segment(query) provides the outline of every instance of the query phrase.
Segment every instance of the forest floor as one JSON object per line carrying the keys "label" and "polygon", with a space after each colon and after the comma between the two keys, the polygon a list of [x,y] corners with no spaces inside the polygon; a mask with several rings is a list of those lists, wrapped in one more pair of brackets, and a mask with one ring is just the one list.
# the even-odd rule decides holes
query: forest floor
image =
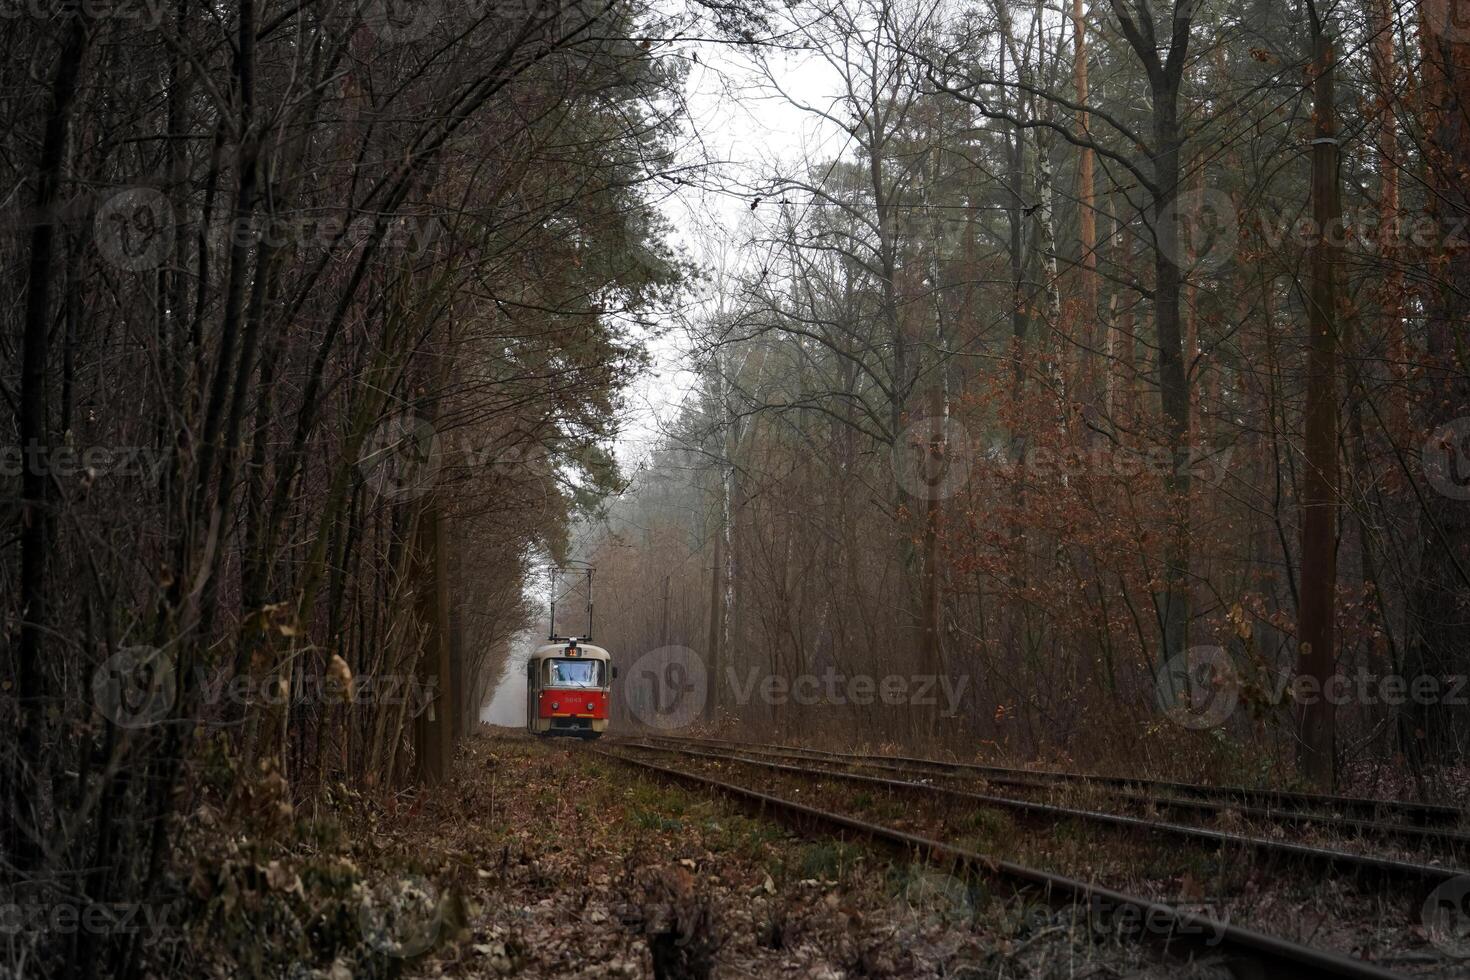
{"label": "forest floor", "polygon": [[765,978],[929,977],[1026,978],[1211,976],[1200,971],[1154,965],[1138,948],[1096,938],[1049,909],[997,895],[893,852],[823,836],[801,837],[774,820],[730,802],[663,784],[578,742],[535,740],[512,730],[486,728],[465,742],[448,784],[399,796],[366,797],[340,789],[316,813],[295,813],[263,791],[227,819],[203,806],[186,825],[187,859],[174,882],[184,901],[186,929],[148,947],[152,976],[281,977],[285,980],[391,980],[402,977]]}
{"label": "forest floor", "polygon": [[[228,820],[203,807],[186,827],[190,858],[175,882],[187,905],[183,936],[149,948],[153,975],[282,977],[286,980],[395,980],[400,977],[765,978],[947,977],[1044,979],[1086,977],[1215,977],[1218,964],[1160,965],[1147,951],[1092,934],[1085,920],[999,894],[876,846],[794,833],[776,820],[727,800],[663,783],[576,741],[537,741],[515,730],[485,728],[463,744],[450,781],[434,789],[370,798],[339,789],[316,814],[293,813],[263,790]],[[1087,852],[1072,858],[1091,865],[1107,853],[1123,861],[1132,850],[1074,833],[1043,835],[1052,850],[1070,843]],[[900,811],[876,815],[898,826],[957,818],[895,799]],[[832,792],[756,775],[759,784],[820,806]],[[1003,855],[1021,839],[1016,828],[1001,820],[982,850]]]}
{"label": "forest floor", "polygon": [[1133,949],[1076,943],[1043,912],[986,900],[959,879],[864,845],[794,835],[769,818],[749,815],[732,803],[660,784],[577,743],[535,741],[514,733],[489,731],[469,743],[456,772],[454,788],[399,826],[402,847],[439,850],[443,861],[437,879],[459,889],[465,904],[456,935],[413,965],[411,973],[424,976],[667,977],[1069,977],[1088,974],[1148,976],[1147,962]]}

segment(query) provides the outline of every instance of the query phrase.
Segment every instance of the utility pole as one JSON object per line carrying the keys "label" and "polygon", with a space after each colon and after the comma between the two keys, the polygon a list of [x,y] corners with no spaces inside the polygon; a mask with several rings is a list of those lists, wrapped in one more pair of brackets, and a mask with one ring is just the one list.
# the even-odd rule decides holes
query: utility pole
{"label": "utility pole", "polygon": [[708,657],[710,682],[709,689],[710,693],[705,702],[705,719],[709,721],[715,718],[718,707],[720,649],[724,625],[723,620],[724,582],[723,525],[722,508],[717,500],[717,519],[713,539],[713,560],[711,572],[711,590],[709,600],[709,620]]}
{"label": "utility pole", "polygon": [[667,574],[663,579],[662,600],[662,609],[661,646],[669,646],[669,608],[670,586],[670,578]]}
{"label": "utility pole", "polygon": [[1332,237],[1342,229],[1338,176],[1339,154],[1333,98],[1335,47],[1318,16],[1315,4],[1310,3],[1313,47],[1312,73],[1315,125],[1313,138],[1311,193],[1316,236],[1310,259],[1306,396],[1304,424],[1304,465],[1301,508],[1301,592],[1298,629],[1299,653],[1296,673],[1314,679],[1316,696],[1297,707],[1298,761],[1302,774],[1319,788],[1330,791],[1335,781],[1335,711],[1324,691],[1336,669],[1335,622],[1338,410],[1336,386],[1338,352],[1335,321],[1337,313],[1336,248]]}

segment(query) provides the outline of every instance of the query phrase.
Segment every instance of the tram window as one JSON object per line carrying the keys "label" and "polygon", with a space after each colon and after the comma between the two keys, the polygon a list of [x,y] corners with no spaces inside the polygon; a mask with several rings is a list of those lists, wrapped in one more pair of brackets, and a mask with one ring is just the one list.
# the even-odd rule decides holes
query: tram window
{"label": "tram window", "polygon": [[551,661],[551,684],[560,687],[587,688],[595,688],[600,686],[600,662],[589,660],[555,659]]}

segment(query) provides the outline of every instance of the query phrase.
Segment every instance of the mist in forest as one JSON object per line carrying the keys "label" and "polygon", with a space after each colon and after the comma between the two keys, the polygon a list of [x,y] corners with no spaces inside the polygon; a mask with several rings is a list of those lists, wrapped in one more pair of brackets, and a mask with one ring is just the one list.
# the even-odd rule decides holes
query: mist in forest
{"label": "mist in forest", "polygon": [[[33,1],[1,15],[0,467],[5,533],[0,539],[0,908],[26,920],[0,950],[0,976],[386,976],[466,937],[496,975],[534,968],[536,941],[467,923],[468,908],[538,907],[556,843],[508,834],[557,799],[557,819],[585,820],[556,781],[571,778],[639,829],[672,827],[686,802],[611,773],[605,747],[705,739],[982,762],[1463,808],[1470,729],[1470,31],[1452,0],[659,0],[263,0],[95,5]],[[707,976],[718,942],[667,947],[660,916],[712,876],[670,870],[668,880],[589,882],[603,929],[667,976]],[[430,938],[383,944],[374,887],[433,908]],[[762,907],[746,969],[775,970],[789,907]],[[154,929],[44,926],[95,908],[154,913]],[[781,854],[769,867],[816,866],[798,881],[834,881],[845,860]],[[752,858],[742,894],[771,897],[788,884]],[[917,975],[862,947],[842,970]],[[1210,890],[1181,870],[1180,900]]]}

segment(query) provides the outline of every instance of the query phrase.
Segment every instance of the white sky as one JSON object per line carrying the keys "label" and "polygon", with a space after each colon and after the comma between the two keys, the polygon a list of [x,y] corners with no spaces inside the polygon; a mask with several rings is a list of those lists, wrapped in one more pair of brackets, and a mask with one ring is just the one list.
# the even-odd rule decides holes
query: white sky
{"label": "white sky", "polygon": [[[723,44],[681,45],[685,57],[697,53],[698,63],[691,65],[685,92],[690,117],[683,140],[685,165],[714,160],[701,183],[730,190],[730,194],[683,185],[659,205],[675,230],[675,243],[701,266],[716,264],[721,249],[734,249],[762,217],[762,209],[751,212],[746,194],[764,183],[773,172],[789,170],[806,156],[823,160],[843,148],[845,133],[774,95],[761,93],[762,77],[746,54]],[[687,339],[676,322],[665,336],[652,344],[653,368],[630,390],[624,429],[615,453],[629,476],[658,443],[665,423],[673,418],[695,379],[688,366]],[[518,727],[525,723],[525,683],[522,671],[527,653],[541,640],[539,632],[515,639],[505,670],[480,713],[482,721]],[[838,78],[826,63],[794,53],[774,52],[767,62],[782,88],[795,96],[822,104],[840,89]],[[766,206],[763,214],[774,217],[774,208]],[[737,266],[743,257],[737,253],[732,258]]]}
{"label": "white sky", "polygon": [[[701,43],[679,47],[686,60],[695,55],[684,90],[689,112],[682,164],[713,161],[701,183],[730,191],[683,186],[663,200],[660,208],[675,228],[675,242],[699,265],[716,266],[721,249],[735,249],[764,215],[760,207],[752,214],[747,195],[767,183],[773,172],[788,171],[805,157],[823,159],[840,150],[847,134],[774,93],[748,53],[728,45]],[[657,443],[664,424],[672,418],[695,380],[688,368],[687,339],[677,325],[652,346],[655,367],[629,392],[629,418],[616,451],[619,459],[630,473]],[[766,62],[779,84],[786,92],[824,107],[840,88],[838,76],[824,61],[796,52],[767,51]],[[776,214],[771,206],[763,205],[765,217]],[[732,257],[736,265],[745,257],[736,252]]]}

